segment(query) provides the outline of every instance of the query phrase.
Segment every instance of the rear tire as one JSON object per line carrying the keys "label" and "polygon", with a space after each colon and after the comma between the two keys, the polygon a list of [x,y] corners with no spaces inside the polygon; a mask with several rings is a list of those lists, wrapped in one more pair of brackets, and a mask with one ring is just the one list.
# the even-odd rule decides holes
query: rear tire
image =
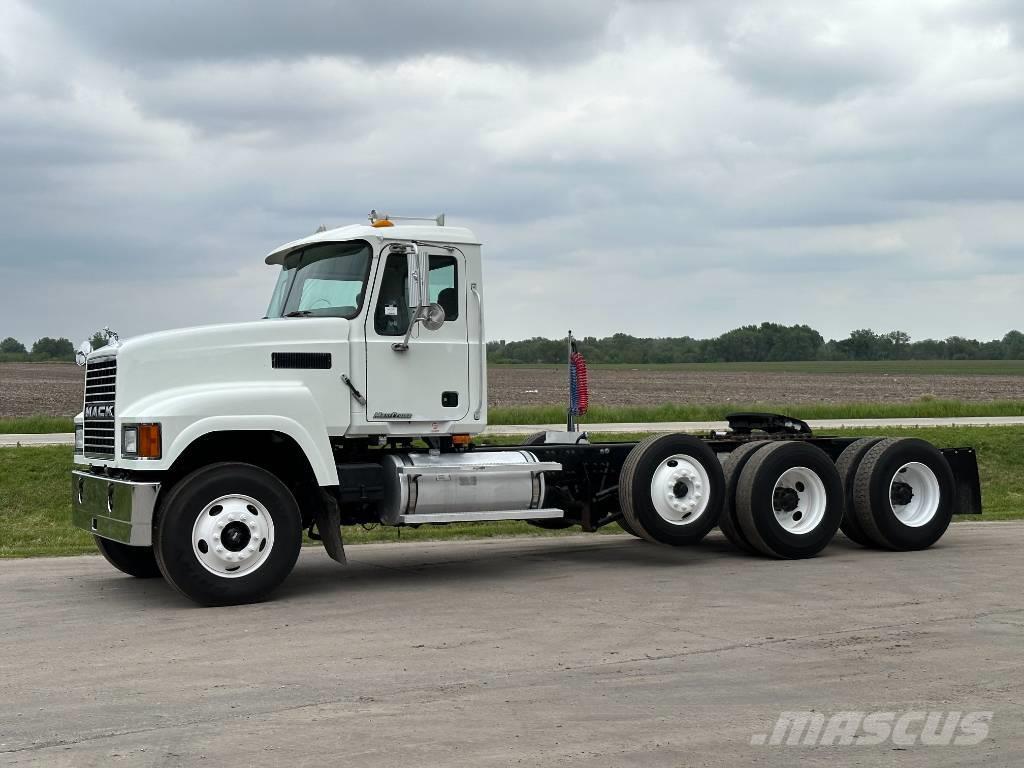
{"label": "rear tire", "polygon": [[865,532],[878,546],[899,551],[924,549],[935,543],[947,530],[953,516],[955,487],[952,470],[942,453],[928,442],[915,438],[883,440],[870,449],[863,459],[856,475],[854,486],[854,511]]}
{"label": "rear tire", "polygon": [[697,543],[717,524],[724,499],[724,480],[721,464],[715,454],[703,441],[689,435],[669,434],[649,437],[637,444],[630,452],[621,471],[619,481],[619,497],[621,509],[627,525],[642,537],[650,541],[678,546]]}
{"label": "rear tire", "polygon": [[293,494],[276,476],[261,468],[244,463],[218,463],[197,470],[179,482],[160,505],[154,532],[154,549],[157,562],[167,581],[185,596],[203,605],[235,605],[262,600],[285,580],[296,562],[302,544],[302,517]]}
{"label": "rear tire", "polygon": [[804,442],[776,442],[757,451],[741,472],[737,493],[736,504],[741,529],[751,543],[765,555],[791,559],[814,557],[831,541],[839,527],[843,512],[843,495],[841,482],[832,459],[819,448]]}
{"label": "rear tire", "polygon": [[98,536],[94,536],[97,547],[105,559],[114,567],[124,573],[137,578],[152,578],[161,576],[152,547],[145,547],[131,546],[109,540]]}
{"label": "rear tire", "polygon": [[840,525],[841,531],[852,541],[864,547],[876,547],[857,519],[854,509],[854,485],[856,474],[865,454],[884,438],[865,438],[856,441],[848,446],[840,455],[836,462],[836,466],[844,489],[844,510],[843,519]]}
{"label": "rear tire", "polygon": [[735,547],[745,553],[756,555],[758,551],[742,531],[736,512],[736,495],[740,474],[752,456],[761,448],[771,444],[771,441],[753,441],[742,445],[730,454],[723,467],[725,486],[725,500],[719,520],[719,527],[726,539]]}

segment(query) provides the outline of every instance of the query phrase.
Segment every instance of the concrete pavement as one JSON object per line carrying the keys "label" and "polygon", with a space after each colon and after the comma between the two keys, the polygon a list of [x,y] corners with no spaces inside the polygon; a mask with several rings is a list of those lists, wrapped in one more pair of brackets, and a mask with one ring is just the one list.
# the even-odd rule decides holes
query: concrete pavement
{"label": "concrete pavement", "polygon": [[[814,430],[823,430],[845,428],[969,426],[1005,426],[1024,425],[1024,417],[957,417],[951,418],[852,419],[815,420],[808,422]],[[706,421],[702,422],[622,423],[605,423],[583,424],[581,428],[593,433],[635,433],[688,432],[697,433],[726,429],[728,425],[726,421]],[[0,435],[0,447],[22,445],[73,445],[73,433],[58,433],[44,435],[24,434]],[[540,425],[493,425],[485,428],[484,435],[528,435],[540,431],[560,431],[565,429],[564,423]]]}
{"label": "concrete pavement", "polygon": [[[962,522],[928,552],[892,553],[859,549],[840,537],[819,559],[789,562],[742,557],[716,533],[699,547],[675,550],[616,535],[352,546],[347,569],[332,563],[319,548],[305,550],[293,575],[271,603],[219,609],[196,609],[159,580],[138,581],[116,573],[99,557],[0,561],[0,764],[20,766],[248,766],[585,766],[894,765],[1021,765],[1024,752],[1024,524]],[[847,711],[992,711],[989,735],[977,746],[751,746],[751,737],[767,733],[784,710]]]}

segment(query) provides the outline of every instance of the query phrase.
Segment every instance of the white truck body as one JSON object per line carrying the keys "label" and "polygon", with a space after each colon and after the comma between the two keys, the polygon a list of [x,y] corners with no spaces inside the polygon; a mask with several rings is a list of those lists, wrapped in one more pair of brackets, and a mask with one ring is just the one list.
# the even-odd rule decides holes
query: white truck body
{"label": "white truck body", "polygon": [[586,370],[576,353],[569,356],[573,392],[565,434],[539,433],[520,446],[474,446],[471,440],[487,423],[486,357],[480,244],[470,230],[445,226],[399,225],[371,214],[372,226],[350,226],[317,233],[272,250],[265,263],[281,268],[266,319],[149,334],[87,353],[84,410],[76,419],[71,521],[95,536],[99,550],[116,568],[135,576],[162,576],[185,596],[204,604],[233,604],[262,599],[284,580],[297,560],[305,530],[343,563],[342,526],[369,523],[400,526],[521,519],[545,529],[578,526],[589,532],[617,522],[628,534],[675,547],[697,543],[715,526],[739,549],[772,557],[803,558],[820,553],[840,527],[854,542],[890,549],[922,549],[942,536],[954,513],[981,513],[977,460],[971,448],[936,449],[923,441],[817,437],[798,419],[776,414],[732,414],[728,431],[705,436],[666,434],[635,443],[594,443],[573,427]]}

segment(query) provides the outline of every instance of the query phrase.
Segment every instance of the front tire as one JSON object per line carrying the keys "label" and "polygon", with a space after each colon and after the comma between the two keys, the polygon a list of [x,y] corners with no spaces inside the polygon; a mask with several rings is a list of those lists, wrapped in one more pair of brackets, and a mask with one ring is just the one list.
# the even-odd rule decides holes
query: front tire
{"label": "front tire", "polygon": [[203,605],[232,605],[260,601],[281,584],[294,567],[303,541],[301,514],[293,494],[276,476],[256,466],[239,463],[218,463],[195,471],[177,484],[161,504],[154,530],[154,549],[159,567],[168,582],[185,596]]}
{"label": "front tire", "polygon": [[715,454],[703,441],[689,435],[669,434],[647,438],[636,445],[630,452],[620,473],[619,486],[620,507],[628,527],[647,540],[676,546],[698,543],[717,524],[724,500],[724,480],[721,464]]}
{"label": "front tire", "polygon": [[109,540],[98,536],[94,536],[97,547],[105,559],[114,567],[124,573],[137,578],[152,578],[161,576],[152,547],[145,547],[131,546]]}

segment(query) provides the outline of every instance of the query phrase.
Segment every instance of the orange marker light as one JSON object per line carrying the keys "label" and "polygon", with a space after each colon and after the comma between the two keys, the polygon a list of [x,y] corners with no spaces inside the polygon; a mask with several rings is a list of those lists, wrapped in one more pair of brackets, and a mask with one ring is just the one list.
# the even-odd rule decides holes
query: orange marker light
{"label": "orange marker light", "polygon": [[387,219],[380,219],[372,222],[372,227],[376,228],[393,227],[394,223]]}
{"label": "orange marker light", "polygon": [[138,458],[158,459],[162,457],[161,434],[161,424],[154,423],[150,424],[138,424]]}
{"label": "orange marker light", "polygon": [[453,434],[452,437],[452,441],[454,445],[469,445],[471,441],[471,436],[467,434]]}

